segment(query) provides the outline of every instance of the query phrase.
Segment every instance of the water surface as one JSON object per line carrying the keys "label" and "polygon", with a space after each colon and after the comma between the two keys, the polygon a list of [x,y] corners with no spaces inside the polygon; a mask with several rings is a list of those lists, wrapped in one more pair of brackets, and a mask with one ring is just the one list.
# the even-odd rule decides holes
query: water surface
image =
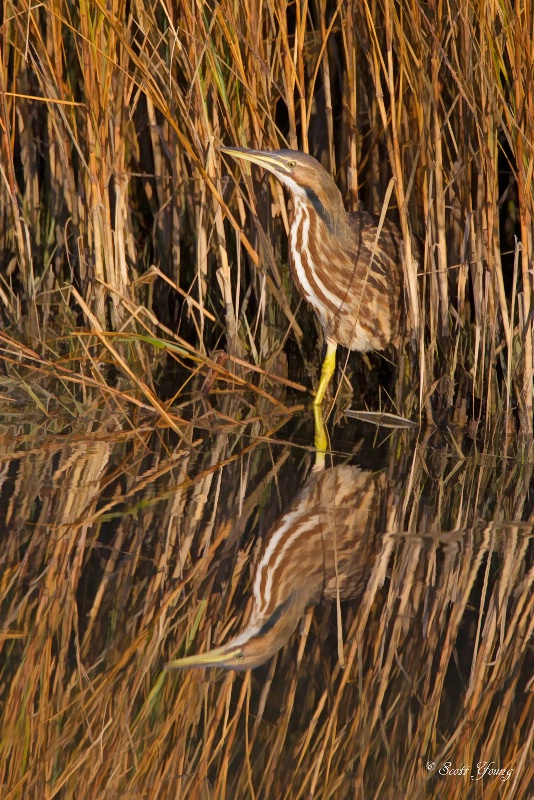
{"label": "water surface", "polygon": [[[2,745],[1,780],[13,796],[142,797],[523,797],[532,778],[533,575],[531,457],[519,446],[482,447],[464,434],[379,429],[341,417],[328,422],[332,451],[326,458],[325,473],[348,475],[341,506],[358,514],[349,600],[317,600],[277,654],[257,669],[240,673],[205,668],[163,673],[166,661],[221,645],[244,627],[251,612],[254,571],[273,525],[304,496],[314,473],[313,422],[308,409],[239,426],[218,410],[197,405],[177,434],[140,415],[134,422],[112,413],[86,415],[55,432],[35,424],[6,424],[2,431],[1,660]],[[294,584],[306,579],[306,537],[302,537],[303,555],[292,566]],[[337,514],[334,489],[322,521],[326,535]]]}

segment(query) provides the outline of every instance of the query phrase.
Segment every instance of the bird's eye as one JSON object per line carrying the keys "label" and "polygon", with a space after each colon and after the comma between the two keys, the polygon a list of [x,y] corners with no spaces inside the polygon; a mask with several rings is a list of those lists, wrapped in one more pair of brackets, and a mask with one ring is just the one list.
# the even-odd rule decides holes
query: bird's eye
{"label": "bird's eye", "polygon": [[297,162],[294,160],[290,160],[287,162],[287,166],[291,168],[293,168],[297,166]]}
{"label": "bird's eye", "polygon": [[235,655],[235,659],[239,661],[243,661],[245,657],[243,653],[236,653]]}

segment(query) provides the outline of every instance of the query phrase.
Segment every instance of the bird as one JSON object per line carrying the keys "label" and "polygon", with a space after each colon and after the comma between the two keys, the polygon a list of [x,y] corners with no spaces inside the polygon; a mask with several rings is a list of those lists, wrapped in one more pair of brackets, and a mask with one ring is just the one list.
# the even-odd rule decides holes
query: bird
{"label": "bird", "polygon": [[301,151],[284,149],[265,151],[234,147],[221,147],[219,152],[262,167],[276,177],[289,192],[292,199],[289,236],[289,261],[293,278],[299,292],[312,307],[324,330],[326,341],[326,351],[314,404],[320,407],[335,369],[337,345],[358,351],[383,350],[399,341],[403,279],[402,254],[402,235],[397,225],[385,217],[381,226],[377,216],[362,210],[350,213],[345,210],[342,195],[333,178],[315,158]]}
{"label": "bird", "polygon": [[252,609],[247,623],[241,632],[227,643],[206,652],[184,657],[167,663],[164,670],[192,667],[218,667],[231,670],[247,670],[263,664],[286,644],[307,608],[325,599],[348,599],[356,594],[361,587],[372,547],[374,527],[380,508],[381,475],[349,465],[340,465],[318,472],[313,472],[289,508],[271,528],[264,541],[261,554],[254,572]]}

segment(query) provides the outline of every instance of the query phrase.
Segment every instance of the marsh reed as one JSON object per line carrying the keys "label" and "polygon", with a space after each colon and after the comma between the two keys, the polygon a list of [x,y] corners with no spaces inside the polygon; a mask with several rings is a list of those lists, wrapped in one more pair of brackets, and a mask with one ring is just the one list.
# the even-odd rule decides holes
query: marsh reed
{"label": "marsh reed", "polygon": [[[288,276],[284,229],[287,225],[286,201],[280,188],[229,175],[216,150],[220,143],[268,149],[286,145],[311,151],[336,177],[349,206],[380,212],[391,179],[394,183],[389,211],[402,227],[405,243],[405,300],[412,331],[414,397],[407,400],[408,412],[428,405],[438,422],[453,408],[477,419],[499,417],[508,428],[532,433],[532,224],[533,206],[532,9],[530,3],[309,3],[256,5],[221,3],[135,5],[50,2],[33,9],[23,2],[6,5],[0,78],[3,176],[0,192],[1,292],[5,325],[52,360],[77,347],[78,331],[92,331],[103,343],[111,332],[184,339],[202,356],[219,348],[268,370],[284,349],[291,354],[290,371],[314,374],[319,331],[310,311],[299,303]],[[130,342],[126,358],[132,372],[159,376],[150,344]],[[409,230],[422,240],[422,268],[417,275]],[[124,374],[116,349],[110,358]]]}

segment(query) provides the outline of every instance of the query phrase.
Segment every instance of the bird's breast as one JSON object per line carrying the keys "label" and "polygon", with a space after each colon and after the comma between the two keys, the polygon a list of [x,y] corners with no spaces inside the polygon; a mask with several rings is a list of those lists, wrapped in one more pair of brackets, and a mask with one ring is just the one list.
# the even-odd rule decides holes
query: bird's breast
{"label": "bird's breast", "polygon": [[250,623],[253,629],[259,631],[266,622],[271,626],[277,623],[277,614],[291,603],[300,603],[303,610],[306,605],[317,603],[323,595],[331,599],[339,591],[341,597],[349,597],[355,586],[355,577],[366,564],[363,554],[372,539],[373,526],[378,512],[381,479],[356,467],[343,465],[312,476],[296,498],[292,506],[275,524],[267,536],[262,556],[256,568],[254,583],[254,604]]}
{"label": "bird's breast", "polygon": [[396,336],[398,327],[399,264],[389,262],[380,246],[373,253],[369,246],[377,229],[347,236],[342,225],[337,236],[335,228],[330,228],[312,206],[300,198],[295,198],[289,238],[290,265],[295,282],[300,293],[313,308],[325,331],[327,337],[350,349],[362,351],[385,348]]}

